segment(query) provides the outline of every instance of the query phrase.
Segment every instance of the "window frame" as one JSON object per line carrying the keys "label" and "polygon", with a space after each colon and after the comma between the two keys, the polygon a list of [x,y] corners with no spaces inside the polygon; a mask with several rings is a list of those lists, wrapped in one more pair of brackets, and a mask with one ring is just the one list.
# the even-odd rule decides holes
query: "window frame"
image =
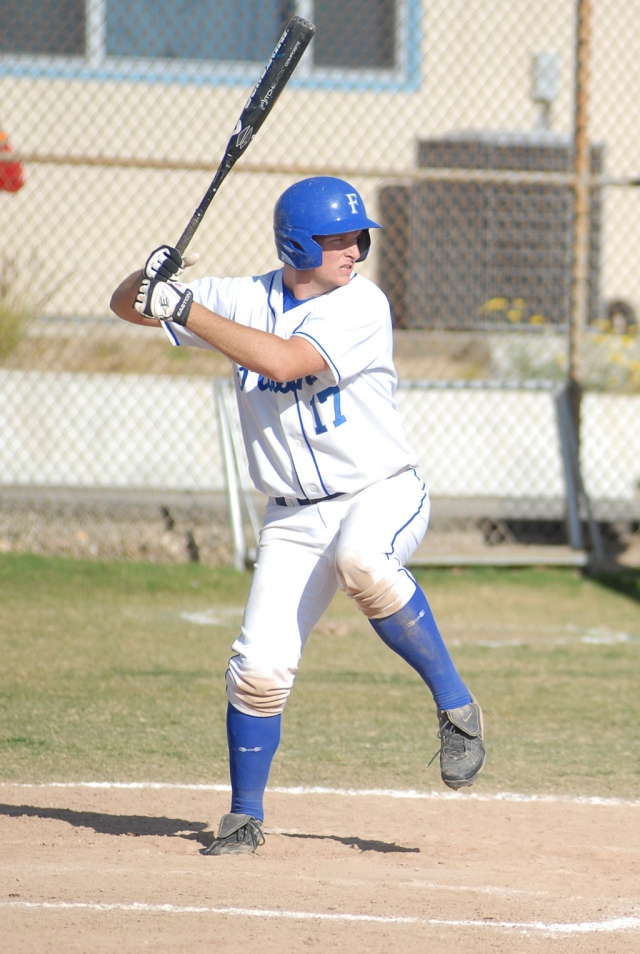
{"label": "window frame", "polygon": [[[217,61],[106,56],[107,0],[85,0],[85,56],[61,56],[0,53],[0,75],[20,77],[63,79],[205,85],[235,85],[253,83],[264,63],[253,61]],[[298,67],[291,82],[291,87],[345,91],[414,91],[420,86],[420,17],[422,0],[394,0],[397,12],[396,65],[393,69],[320,67],[313,64],[313,42]],[[296,14],[313,20],[313,0],[296,0]],[[146,65],[141,68],[141,59]]]}

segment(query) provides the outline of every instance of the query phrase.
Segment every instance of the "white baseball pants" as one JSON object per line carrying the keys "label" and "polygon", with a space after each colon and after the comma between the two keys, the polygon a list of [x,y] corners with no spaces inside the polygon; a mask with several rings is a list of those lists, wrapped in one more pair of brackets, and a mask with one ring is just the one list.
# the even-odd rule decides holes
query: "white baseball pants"
{"label": "white baseball pants", "polygon": [[306,506],[285,507],[269,501],[259,543],[256,566],[239,638],[235,642],[226,677],[228,699],[237,710],[253,716],[274,716],[284,709],[307,638],[340,586],[368,618],[386,618],[402,608],[412,597],[416,584],[404,565],[420,543],[428,525],[430,505],[427,489],[413,468],[358,492]]}

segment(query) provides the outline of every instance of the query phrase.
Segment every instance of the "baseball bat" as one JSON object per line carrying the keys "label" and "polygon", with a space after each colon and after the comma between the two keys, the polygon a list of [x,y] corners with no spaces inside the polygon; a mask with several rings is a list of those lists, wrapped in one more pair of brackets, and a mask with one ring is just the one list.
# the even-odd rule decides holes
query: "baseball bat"
{"label": "baseball bat", "polygon": [[241,113],[220,164],[208,189],[176,245],[179,252],[183,254],[225,178],[261,127],[290,78],[315,32],[315,25],[298,16],[294,16],[289,22],[264,70]]}

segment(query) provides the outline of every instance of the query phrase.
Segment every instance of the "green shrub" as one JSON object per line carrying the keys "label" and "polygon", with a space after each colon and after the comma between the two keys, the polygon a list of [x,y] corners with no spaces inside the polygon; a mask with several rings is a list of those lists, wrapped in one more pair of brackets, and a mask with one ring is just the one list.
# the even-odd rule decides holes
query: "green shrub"
{"label": "green shrub", "polygon": [[6,358],[16,347],[24,336],[28,325],[33,316],[33,311],[29,303],[29,295],[20,279],[20,271],[16,260],[6,255],[0,255],[0,360]]}

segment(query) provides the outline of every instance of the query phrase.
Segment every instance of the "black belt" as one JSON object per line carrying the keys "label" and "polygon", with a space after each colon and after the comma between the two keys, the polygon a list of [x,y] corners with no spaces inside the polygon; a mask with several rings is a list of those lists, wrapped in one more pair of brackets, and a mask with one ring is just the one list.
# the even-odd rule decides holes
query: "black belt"
{"label": "black belt", "polygon": [[343,495],[343,493],[339,492],[319,498],[311,499],[307,498],[303,499],[297,498],[295,500],[283,497],[274,497],[273,499],[276,504],[280,506],[293,506],[297,505],[302,506],[312,505],[339,497]]}

